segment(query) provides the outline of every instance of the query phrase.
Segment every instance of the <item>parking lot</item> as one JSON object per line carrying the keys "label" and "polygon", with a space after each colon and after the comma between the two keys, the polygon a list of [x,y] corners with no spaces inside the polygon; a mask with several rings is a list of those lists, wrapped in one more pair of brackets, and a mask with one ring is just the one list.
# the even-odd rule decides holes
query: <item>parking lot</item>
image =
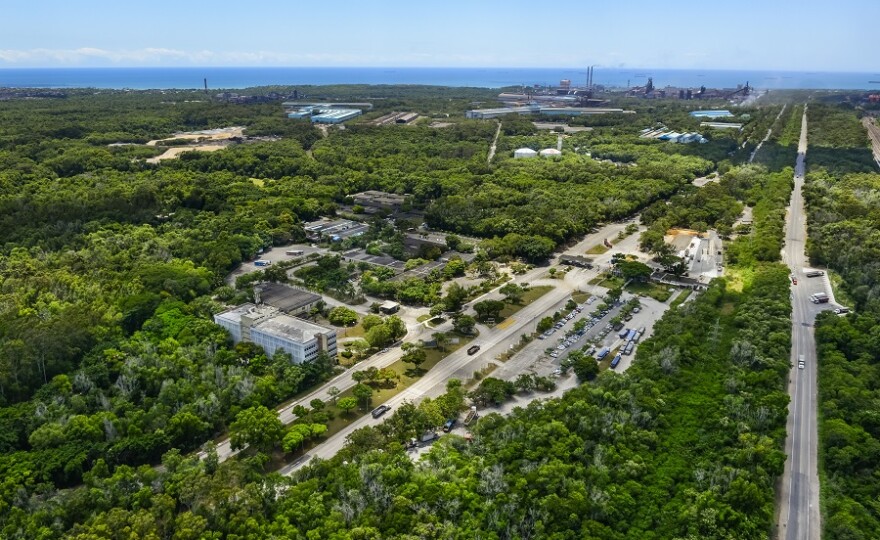
{"label": "parking lot", "polygon": [[[314,247],[310,244],[292,244],[288,245],[269,248],[258,254],[255,260],[265,260],[274,263],[290,260],[307,256],[314,253],[323,254],[327,252],[326,248]],[[254,264],[255,261],[244,261],[226,277],[227,284],[234,284],[236,277],[259,270],[265,269],[265,267],[259,267]],[[287,251],[303,251],[302,255],[288,255]]]}

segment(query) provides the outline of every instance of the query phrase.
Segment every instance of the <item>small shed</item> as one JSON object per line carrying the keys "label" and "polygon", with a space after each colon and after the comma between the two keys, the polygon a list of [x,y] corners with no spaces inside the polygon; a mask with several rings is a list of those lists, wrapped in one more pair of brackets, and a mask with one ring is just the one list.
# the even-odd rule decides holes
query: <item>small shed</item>
{"label": "small shed", "polygon": [[535,158],[538,154],[536,151],[529,148],[521,148],[514,151],[514,158],[518,159],[527,158]]}
{"label": "small shed", "polygon": [[400,304],[389,300],[382,303],[379,307],[380,312],[384,314],[389,315],[398,312],[400,308]]}

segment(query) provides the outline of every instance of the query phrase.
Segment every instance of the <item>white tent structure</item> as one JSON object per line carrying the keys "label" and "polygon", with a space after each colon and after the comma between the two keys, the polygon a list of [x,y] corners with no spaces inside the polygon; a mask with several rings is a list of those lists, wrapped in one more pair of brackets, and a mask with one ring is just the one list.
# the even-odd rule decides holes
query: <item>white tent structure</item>
{"label": "white tent structure", "polygon": [[536,151],[529,148],[521,148],[514,151],[514,158],[518,159],[529,158],[535,158],[538,154]]}
{"label": "white tent structure", "polygon": [[539,152],[540,156],[545,157],[561,157],[562,153],[560,150],[553,148],[546,148]]}

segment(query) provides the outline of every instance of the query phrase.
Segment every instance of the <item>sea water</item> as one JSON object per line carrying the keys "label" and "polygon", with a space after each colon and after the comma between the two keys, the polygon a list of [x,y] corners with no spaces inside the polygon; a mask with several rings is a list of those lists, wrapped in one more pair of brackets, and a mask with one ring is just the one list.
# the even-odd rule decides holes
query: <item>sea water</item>
{"label": "sea water", "polygon": [[[201,89],[206,78],[210,89],[239,89],[260,86],[282,85],[286,86],[342,84],[399,84],[497,88],[526,85],[558,85],[561,79],[570,79],[575,86],[582,86],[586,80],[586,68],[408,68],[354,67],[230,67],[114,68],[0,68],[0,87],[25,88],[176,89]],[[868,73],[726,70],[690,70],[635,68],[598,68],[594,69],[594,83],[611,87],[644,86],[651,77],[655,87],[732,88],[748,83],[757,89],[843,89],[880,90],[880,74]]]}

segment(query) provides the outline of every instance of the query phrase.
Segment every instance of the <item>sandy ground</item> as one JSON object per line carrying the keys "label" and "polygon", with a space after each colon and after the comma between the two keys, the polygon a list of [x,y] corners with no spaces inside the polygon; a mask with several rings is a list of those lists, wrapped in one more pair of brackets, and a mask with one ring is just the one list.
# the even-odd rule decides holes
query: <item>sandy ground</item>
{"label": "sandy ground", "polygon": [[164,160],[178,158],[181,153],[192,151],[196,151],[211,152],[221,150],[229,146],[225,144],[215,144],[211,145],[187,146],[170,148],[161,155],[146,159],[146,162],[154,164]]}
{"label": "sandy ground", "polygon": [[693,185],[698,187],[702,187],[709,183],[718,182],[720,179],[720,177],[716,175],[716,176],[711,178],[707,177],[701,177],[697,178],[692,181]]}
{"label": "sandy ground", "polygon": [[150,141],[145,144],[148,146],[156,146],[159,142],[172,140],[183,139],[198,141],[218,141],[227,140],[234,137],[243,137],[243,132],[245,128],[242,126],[234,126],[232,127],[190,132],[175,133],[172,137]]}

